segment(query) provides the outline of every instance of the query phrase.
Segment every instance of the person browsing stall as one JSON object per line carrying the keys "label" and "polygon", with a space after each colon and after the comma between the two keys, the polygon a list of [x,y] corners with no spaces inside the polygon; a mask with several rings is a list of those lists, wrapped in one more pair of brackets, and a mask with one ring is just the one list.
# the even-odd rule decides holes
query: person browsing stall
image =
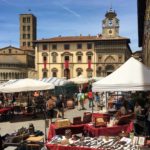
{"label": "person browsing stall", "polygon": [[52,122],[52,118],[54,117],[54,108],[55,104],[52,98],[51,99],[51,95],[46,103],[46,106],[47,114],[51,122]]}

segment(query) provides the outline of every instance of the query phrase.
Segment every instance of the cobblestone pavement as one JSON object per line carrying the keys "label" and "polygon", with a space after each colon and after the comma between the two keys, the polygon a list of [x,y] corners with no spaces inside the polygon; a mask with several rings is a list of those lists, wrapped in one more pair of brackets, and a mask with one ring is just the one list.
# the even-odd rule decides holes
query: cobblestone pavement
{"label": "cobblestone pavement", "polygon": [[[19,128],[24,127],[28,128],[29,124],[32,123],[34,124],[36,130],[40,130],[43,131],[44,135],[45,133],[45,123],[44,119],[40,119],[36,118],[39,120],[31,120],[31,116],[29,116],[30,121],[26,120],[28,121],[22,121],[22,120],[20,117],[18,121],[17,119],[15,123],[15,121],[13,122],[8,121],[6,122],[0,122],[0,134],[3,135],[7,134],[8,133],[12,133],[18,130]],[[86,102],[85,108],[86,106],[87,110],[83,110],[79,111],[77,108],[77,107],[76,105],[75,109],[69,109],[65,111],[65,118],[69,118],[71,122],[72,120],[72,118],[78,116],[83,116],[83,112],[87,111],[91,111],[92,110],[87,108],[88,104]]]}

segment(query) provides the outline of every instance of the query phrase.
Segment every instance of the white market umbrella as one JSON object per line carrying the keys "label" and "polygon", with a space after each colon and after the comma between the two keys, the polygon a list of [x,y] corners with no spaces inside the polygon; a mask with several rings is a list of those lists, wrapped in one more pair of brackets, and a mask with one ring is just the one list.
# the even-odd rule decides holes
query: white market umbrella
{"label": "white market umbrella", "polygon": [[79,76],[74,78],[69,79],[68,81],[69,81],[73,82],[77,84],[81,84],[88,83],[89,82],[89,78],[87,78],[82,75]]}
{"label": "white market umbrella", "polygon": [[4,93],[8,93],[19,92],[32,91],[43,90],[54,89],[54,85],[50,83],[45,83],[41,81],[27,78],[25,79],[14,80],[14,81],[7,84],[2,87],[1,87],[0,91]]}
{"label": "white market umbrella", "polygon": [[55,86],[61,86],[66,84],[67,82],[68,84],[68,80],[67,80],[63,78],[52,77],[48,78],[44,78],[39,80],[42,81],[46,83],[51,83]]}
{"label": "white market umbrella", "polygon": [[150,90],[150,69],[148,68],[143,64],[134,58],[132,57],[128,60],[114,72],[103,79],[92,84],[92,90],[93,92],[110,91],[145,91]]}

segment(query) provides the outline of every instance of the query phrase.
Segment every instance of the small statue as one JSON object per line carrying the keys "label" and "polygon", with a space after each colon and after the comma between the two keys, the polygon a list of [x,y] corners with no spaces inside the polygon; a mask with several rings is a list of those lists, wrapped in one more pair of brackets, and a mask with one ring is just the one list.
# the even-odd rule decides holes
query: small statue
{"label": "small statue", "polygon": [[34,134],[35,131],[34,126],[32,123],[30,125],[29,123],[29,128],[28,131],[29,129],[29,134]]}

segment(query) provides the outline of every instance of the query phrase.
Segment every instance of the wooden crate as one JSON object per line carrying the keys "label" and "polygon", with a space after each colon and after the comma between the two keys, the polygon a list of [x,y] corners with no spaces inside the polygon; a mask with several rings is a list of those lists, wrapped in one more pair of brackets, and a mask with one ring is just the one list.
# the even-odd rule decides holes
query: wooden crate
{"label": "wooden crate", "polygon": [[70,120],[68,119],[59,119],[55,121],[55,124],[56,128],[61,128],[70,126]]}

